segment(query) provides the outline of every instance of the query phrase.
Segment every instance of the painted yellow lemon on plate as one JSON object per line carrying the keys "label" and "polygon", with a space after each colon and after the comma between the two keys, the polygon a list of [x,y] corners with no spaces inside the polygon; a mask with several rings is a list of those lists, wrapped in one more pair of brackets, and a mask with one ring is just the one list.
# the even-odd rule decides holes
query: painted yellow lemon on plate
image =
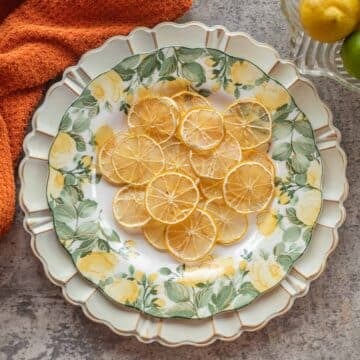
{"label": "painted yellow lemon on plate", "polygon": [[359,21],[360,5],[359,0],[302,0],[299,9],[301,22],[306,32],[314,39],[322,42],[331,43],[338,41],[349,35],[354,30]]}

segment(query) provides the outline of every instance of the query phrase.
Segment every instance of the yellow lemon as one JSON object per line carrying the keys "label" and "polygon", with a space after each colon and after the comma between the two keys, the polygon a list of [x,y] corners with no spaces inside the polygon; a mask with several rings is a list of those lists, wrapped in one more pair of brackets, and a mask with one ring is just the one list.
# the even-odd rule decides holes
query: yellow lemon
{"label": "yellow lemon", "polygon": [[206,66],[207,65],[209,67],[213,67],[215,64],[214,60],[212,59],[214,58],[208,57],[207,57],[204,62]]}
{"label": "yellow lemon", "polygon": [[282,106],[287,103],[291,100],[289,93],[281,86],[274,81],[265,82],[255,89],[255,97],[267,110],[271,112]]}
{"label": "yellow lemon", "polygon": [[157,277],[158,279],[158,274],[156,273],[151,273],[148,278],[149,281],[152,282],[156,281]]}
{"label": "yellow lemon", "polygon": [[241,260],[239,263],[239,269],[242,271],[246,271],[248,266],[248,262],[245,260]]}
{"label": "yellow lemon", "polygon": [[123,83],[122,79],[118,73],[112,70],[101,75],[92,81],[89,86],[89,89],[93,97],[100,102],[105,101],[111,101],[115,102],[118,101],[123,91]]}
{"label": "yellow lemon", "polygon": [[127,97],[127,100],[129,104],[135,103],[141,100],[154,95],[152,89],[144,86],[139,86],[136,91],[132,95]]}
{"label": "yellow lemon", "polygon": [[261,258],[256,260],[250,263],[249,270],[250,280],[253,285],[259,292],[263,292],[269,289],[278,283],[282,279],[285,274],[285,272],[281,266],[275,260],[271,259],[265,260]]}
{"label": "yellow lemon", "polygon": [[64,132],[60,132],[56,138],[51,148],[49,156],[49,162],[52,167],[56,169],[66,168],[67,167],[71,167],[74,158],[77,152],[76,148],[76,144],[74,140],[71,136]]}
{"label": "yellow lemon", "polygon": [[52,195],[55,198],[59,197],[62,189],[64,185],[64,175],[60,172],[50,167],[49,171],[49,175],[47,189],[48,195]]}
{"label": "yellow lemon", "polygon": [[296,214],[299,220],[303,222],[305,225],[312,226],[314,225],[320,212],[322,200],[321,193],[319,190],[314,189],[303,193],[299,196],[298,204],[297,202],[296,206]]}
{"label": "yellow lemon", "polygon": [[268,236],[272,234],[276,228],[278,223],[278,219],[275,211],[271,210],[267,210],[257,214],[256,223],[259,232],[265,236]]}
{"label": "yellow lemon", "polygon": [[99,252],[93,252],[81,258],[77,262],[77,266],[80,272],[85,276],[95,281],[104,280],[110,276],[113,272],[118,262],[117,256],[113,253]]}
{"label": "yellow lemon", "polygon": [[233,276],[235,273],[235,271],[233,259],[232,257],[224,257],[220,258],[216,258],[214,261],[215,266],[218,266],[220,270],[220,275]]}
{"label": "yellow lemon", "polygon": [[140,290],[136,280],[129,280],[122,278],[120,278],[115,280],[110,284],[105,287],[105,292],[113,298],[121,303],[134,303],[137,299],[139,295]]}
{"label": "yellow lemon", "polygon": [[320,162],[316,161],[313,161],[310,165],[307,171],[307,183],[311,186],[316,188],[320,188],[321,186],[322,172],[322,168]]}
{"label": "yellow lemon", "polygon": [[262,71],[259,69],[254,65],[246,61],[243,61],[237,60],[231,67],[230,71],[232,82],[236,84],[249,85],[253,85],[257,79],[262,77],[263,75]]}
{"label": "yellow lemon", "polygon": [[302,0],[300,4],[300,18],[305,31],[314,39],[322,42],[331,43],[342,39],[351,33],[355,29],[358,22],[360,9],[360,2],[357,0]]}

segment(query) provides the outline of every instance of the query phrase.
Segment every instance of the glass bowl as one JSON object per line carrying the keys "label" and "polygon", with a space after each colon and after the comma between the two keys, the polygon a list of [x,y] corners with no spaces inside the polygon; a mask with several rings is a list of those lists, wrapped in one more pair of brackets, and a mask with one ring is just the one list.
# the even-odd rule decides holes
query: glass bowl
{"label": "glass bowl", "polygon": [[330,44],[317,41],[310,38],[304,31],[301,24],[298,11],[300,0],[281,0],[281,8],[289,24],[291,32],[291,43],[292,47],[291,56],[293,60],[302,74],[316,76],[326,76],[335,80],[343,85],[350,90],[360,93],[360,80],[348,74],[343,65],[340,53],[342,41]]}

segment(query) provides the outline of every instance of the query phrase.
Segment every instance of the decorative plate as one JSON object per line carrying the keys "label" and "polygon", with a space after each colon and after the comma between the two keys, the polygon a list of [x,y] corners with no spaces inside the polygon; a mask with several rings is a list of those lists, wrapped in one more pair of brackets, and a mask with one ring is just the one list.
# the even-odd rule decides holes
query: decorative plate
{"label": "decorative plate", "polygon": [[360,92],[360,80],[350,75],[345,69],[340,53],[343,41],[338,41],[334,43],[322,43],[311,38],[305,33],[300,21],[299,12],[300,0],[281,0],[281,8],[289,24],[289,28],[291,35],[291,45],[292,47],[291,56],[298,69],[302,74],[316,76],[326,76],[337,81],[351,91]]}
{"label": "decorative plate", "polygon": [[[339,133],[332,125],[330,112],[320,101],[312,85],[299,77],[294,66],[279,59],[275,51],[266,45],[258,44],[243,33],[230,33],[220,27],[209,28],[199,23],[180,25],[166,23],[151,29],[138,28],[127,37],[113,37],[100,48],[84,55],[78,65],[65,71],[63,80],[49,89],[46,99],[34,116],[32,133],[25,140],[24,148],[26,155],[19,169],[22,182],[20,201],[25,214],[25,225],[31,234],[34,251],[41,258],[50,280],[63,287],[64,296],[73,303],[81,304],[86,314],[94,320],[106,323],[118,333],[135,335],[144,341],[159,341],[170,346],[187,343],[206,344],[218,338],[229,339],[236,337],[244,330],[253,330],[262,326],[272,317],[288,309],[295,298],[305,293],[311,280],[321,273],[328,255],[338,242],[336,230],[344,218],[343,201],[347,192],[345,173],[346,159],[339,145]],[[125,125],[126,111],[133,100],[146,94],[150,86],[161,94],[177,91],[184,82],[183,78],[189,80],[195,89],[206,95],[221,108],[236,98],[256,97],[270,110],[274,121],[274,133],[270,150],[277,167],[277,193],[268,212],[261,218],[252,218],[248,237],[232,247],[223,248],[217,247],[211,260],[196,267],[183,266],[168,256],[153,249],[138,235],[125,233],[116,226],[111,214],[111,200],[116,189],[101,179],[96,172],[96,150],[108,136]],[[177,320],[172,317],[205,318],[201,320]],[[143,313],[152,314],[154,318],[145,317]]]}

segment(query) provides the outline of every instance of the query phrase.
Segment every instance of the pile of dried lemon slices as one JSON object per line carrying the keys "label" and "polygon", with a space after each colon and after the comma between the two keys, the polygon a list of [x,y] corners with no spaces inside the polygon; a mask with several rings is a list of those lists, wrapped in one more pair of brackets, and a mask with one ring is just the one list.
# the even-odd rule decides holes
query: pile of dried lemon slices
{"label": "pile of dried lemon slices", "polygon": [[247,231],[248,225],[247,214],[263,211],[270,201],[274,190],[274,166],[267,154],[268,142],[271,136],[271,117],[263,105],[253,99],[236,101],[223,113],[218,111],[203,97],[195,92],[184,91],[171,97],[149,97],[141,100],[132,106],[128,115],[129,131],[118,133],[103,146],[99,155],[99,166],[104,178],[120,187],[113,201],[113,212],[118,223],[127,230],[142,230],[145,237],[155,248],[168,251],[179,260],[185,262],[199,261],[211,252],[215,243],[225,245],[232,244],[243,238]]}

